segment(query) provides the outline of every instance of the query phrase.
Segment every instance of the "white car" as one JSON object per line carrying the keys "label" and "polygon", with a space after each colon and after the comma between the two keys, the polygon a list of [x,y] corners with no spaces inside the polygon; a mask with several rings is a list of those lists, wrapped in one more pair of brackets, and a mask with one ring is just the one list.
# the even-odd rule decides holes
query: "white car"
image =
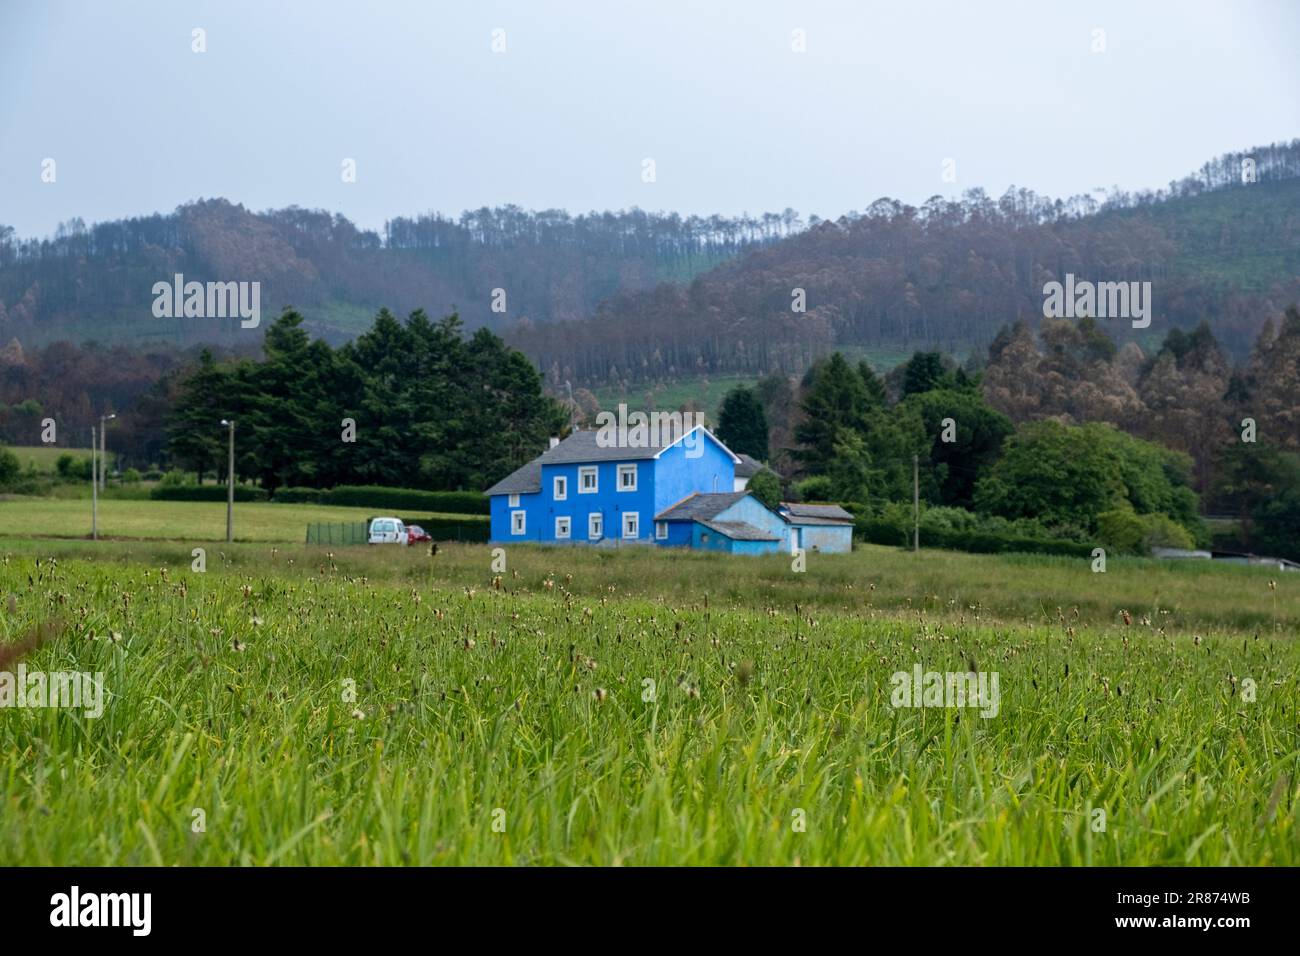
{"label": "white car", "polygon": [[404,524],[400,519],[393,517],[378,517],[370,520],[368,532],[368,544],[399,544],[404,546],[408,544],[408,533]]}

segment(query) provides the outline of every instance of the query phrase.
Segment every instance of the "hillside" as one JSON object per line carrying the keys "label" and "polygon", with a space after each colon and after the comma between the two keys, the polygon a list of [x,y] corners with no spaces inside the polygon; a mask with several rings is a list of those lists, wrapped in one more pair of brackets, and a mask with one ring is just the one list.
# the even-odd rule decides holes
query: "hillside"
{"label": "hillside", "polygon": [[[1124,320],[1108,321],[1105,328],[1121,344],[1131,339],[1150,347],[1172,327],[1189,328],[1208,320],[1220,342],[1239,358],[1246,355],[1266,316],[1280,314],[1300,293],[1300,140],[1287,146],[1257,149],[1259,181],[1240,183],[1240,153],[1223,157],[1160,194],[1112,194],[1102,205],[1084,197],[1063,203],[1011,188],[996,202],[980,190],[969,190],[959,202],[935,197],[919,208],[880,199],[865,212],[814,225],[797,235],[726,262],[689,283],[624,294],[605,302],[593,320],[516,330],[510,341],[534,357],[552,380],[628,386],[690,377],[801,371],[813,357],[833,349],[936,348],[959,355],[987,344],[1007,322],[1042,319],[1043,284],[1071,273],[1082,280],[1152,282],[1153,316],[1150,328],[1138,333]],[[792,312],[792,292],[800,288],[806,293],[807,312]]]}
{"label": "hillside", "polygon": [[[1041,318],[1043,284],[1073,272],[1079,279],[1152,282],[1154,313],[1151,329],[1136,334],[1122,319],[1106,326],[1113,338],[1151,345],[1169,329],[1210,321],[1221,344],[1241,358],[1265,319],[1300,298],[1300,146],[1300,140],[1221,156],[1163,191],[1053,200],[1013,187],[995,200],[978,188],[953,201],[936,196],[917,208],[886,198],[831,222],[813,218],[806,228],[793,211],[732,219],[629,212],[582,215],[505,208],[476,210],[455,220],[433,215],[391,220],[381,234],[363,231],[339,215],[293,208],[256,214],[224,200],[199,201],[166,214],[87,227],[74,221],[50,241],[20,241],[0,226],[0,342],[17,338],[26,348],[61,339],[125,344],[214,342],[243,349],[260,341],[261,331],[243,331],[235,320],[153,318],[152,283],[181,272],[188,280],[255,280],[262,282],[263,329],[285,304],[300,308],[310,331],[336,344],[360,333],[381,305],[400,313],[421,307],[436,315],[458,309],[468,328],[491,326],[535,360],[555,390],[566,382],[620,395],[698,378],[800,372],[817,356],[833,349],[896,353],[930,347],[961,355],[987,344],[1009,321]],[[1254,159],[1258,182],[1241,183],[1241,165]],[[796,288],[806,294],[806,312],[791,311]],[[505,290],[504,311],[492,311],[494,289]]]}
{"label": "hillside", "polygon": [[[363,332],[381,306],[403,313],[422,307],[436,315],[458,310],[469,327],[540,323],[587,318],[606,297],[686,280],[741,252],[776,240],[803,226],[792,211],[755,217],[688,217],[632,211],[574,216],[558,211],[529,212],[513,207],[475,210],[452,220],[434,214],[388,221],[384,235],[359,229],[341,215],[293,208],[256,213],[220,198],[189,203],[170,213],[87,226],[79,220],[63,225],[51,241],[20,240],[0,224],[0,343],[16,338],[27,348],[55,341],[188,345],[210,342],[238,348],[256,340],[282,307],[292,304],[306,313],[310,330],[336,344]],[[259,331],[241,330],[235,320],[154,318],[152,286],[181,272],[187,281],[259,281],[263,323]],[[504,311],[493,311],[494,289],[505,290]]]}

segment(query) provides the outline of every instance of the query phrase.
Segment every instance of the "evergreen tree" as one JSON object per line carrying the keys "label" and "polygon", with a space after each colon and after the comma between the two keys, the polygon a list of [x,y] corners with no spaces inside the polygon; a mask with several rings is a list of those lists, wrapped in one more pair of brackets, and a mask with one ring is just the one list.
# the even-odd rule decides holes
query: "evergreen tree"
{"label": "evergreen tree", "polygon": [[902,393],[903,397],[936,389],[948,384],[948,374],[945,368],[941,354],[937,352],[916,352],[906,364],[903,373]]}
{"label": "evergreen tree", "polygon": [[808,387],[801,403],[804,420],[795,428],[795,437],[800,446],[793,454],[811,474],[825,474],[836,457],[835,446],[841,439],[841,432],[860,432],[865,430],[867,413],[871,404],[863,377],[847,364],[842,354],[837,352],[810,370]]}
{"label": "evergreen tree", "polygon": [[884,407],[887,403],[887,390],[884,382],[872,369],[866,361],[859,361],[858,372],[863,381],[869,404],[874,407]]}
{"label": "evergreen tree", "polygon": [[936,504],[968,508],[972,505],[976,481],[999,457],[1004,442],[1015,430],[1009,417],[989,407],[976,393],[954,389],[937,389],[910,396],[899,406],[916,410],[923,422],[928,444],[926,455],[934,478],[937,495],[933,500]]}
{"label": "evergreen tree", "polygon": [[225,436],[219,422],[233,414],[233,382],[229,369],[218,365],[209,349],[204,349],[192,374],[183,381],[172,412],[167,418],[168,441],[166,448],[171,458],[195,473],[198,483],[211,471],[219,475],[226,456]]}
{"label": "evergreen tree", "polygon": [[753,389],[738,385],[726,394],[720,408],[717,431],[718,437],[736,454],[747,454],[759,461],[766,461],[769,455],[768,424],[762,404]]}

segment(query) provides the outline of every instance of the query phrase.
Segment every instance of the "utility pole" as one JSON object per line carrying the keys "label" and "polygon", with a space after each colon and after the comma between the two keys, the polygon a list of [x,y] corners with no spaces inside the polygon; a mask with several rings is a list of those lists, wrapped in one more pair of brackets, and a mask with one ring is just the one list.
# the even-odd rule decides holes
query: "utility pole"
{"label": "utility pole", "polygon": [[100,490],[106,491],[106,422],[116,418],[116,413],[105,416],[101,416],[100,421]]}
{"label": "utility pole", "polygon": [[914,473],[914,519],[913,552],[919,551],[919,455],[913,455]]}
{"label": "utility pole", "polygon": [[234,490],[234,436],[235,424],[234,420],[222,420],[221,424],[227,426],[229,431],[228,458],[228,484],[227,507],[226,542],[233,542],[233,512]]}
{"label": "utility pole", "polygon": [[97,525],[98,469],[96,455],[96,435],[95,426],[91,425],[92,437],[91,443],[92,461],[92,540],[98,540]]}

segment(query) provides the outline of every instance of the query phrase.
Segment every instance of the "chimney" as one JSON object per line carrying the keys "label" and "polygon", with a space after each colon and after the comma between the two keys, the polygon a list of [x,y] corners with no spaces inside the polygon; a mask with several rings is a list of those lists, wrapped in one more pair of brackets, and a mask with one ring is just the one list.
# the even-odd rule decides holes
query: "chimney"
{"label": "chimney", "polygon": [[549,447],[552,448],[556,447],[560,441],[559,437],[553,436],[549,440]]}

